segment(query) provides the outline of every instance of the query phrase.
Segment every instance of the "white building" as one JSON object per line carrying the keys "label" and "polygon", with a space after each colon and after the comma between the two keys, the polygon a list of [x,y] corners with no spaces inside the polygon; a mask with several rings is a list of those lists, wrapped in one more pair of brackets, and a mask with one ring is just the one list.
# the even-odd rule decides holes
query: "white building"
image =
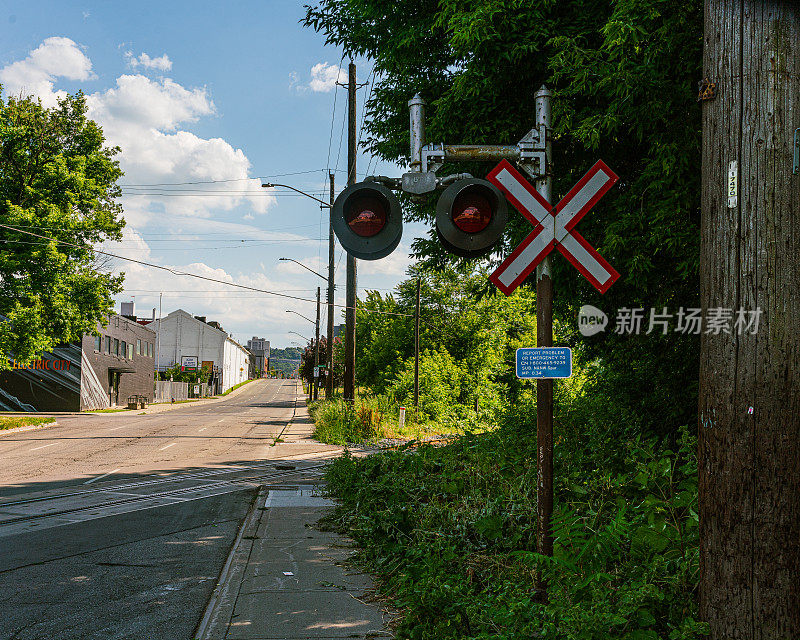
{"label": "white building", "polygon": [[163,371],[192,359],[201,367],[207,364],[211,366],[218,385],[216,392],[220,393],[248,379],[249,365],[249,351],[234,340],[216,323],[207,323],[204,317],[195,317],[185,311],[179,309],[164,317],[151,322],[148,326],[156,331],[156,371]]}

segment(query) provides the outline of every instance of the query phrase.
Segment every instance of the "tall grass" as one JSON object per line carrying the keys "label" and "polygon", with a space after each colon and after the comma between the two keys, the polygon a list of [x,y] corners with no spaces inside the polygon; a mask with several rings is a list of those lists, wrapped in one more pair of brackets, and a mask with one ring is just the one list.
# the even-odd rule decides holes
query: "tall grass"
{"label": "tall grass", "polygon": [[337,398],[310,404],[309,408],[315,423],[314,438],[323,442],[344,446],[350,443],[370,441],[384,436],[390,426],[391,408],[383,397],[374,397],[360,398],[353,403]]}

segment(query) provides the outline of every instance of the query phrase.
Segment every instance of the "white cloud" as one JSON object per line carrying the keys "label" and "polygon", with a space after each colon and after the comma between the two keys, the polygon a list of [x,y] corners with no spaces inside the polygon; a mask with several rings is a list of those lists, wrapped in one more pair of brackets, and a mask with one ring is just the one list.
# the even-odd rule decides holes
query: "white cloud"
{"label": "white cloud", "polygon": [[116,81],[116,86],[100,93],[91,94],[88,99],[91,116],[109,124],[131,125],[166,130],[174,130],[178,124],[196,121],[199,117],[214,114],[215,106],[209,97],[205,88],[188,89],[168,78],[156,80],[137,74],[120,76]]}
{"label": "white cloud", "polygon": [[404,276],[408,268],[414,261],[408,253],[409,247],[401,243],[390,255],[382,259],[370,262],[369,275],[378,274],[390,276]]}
{"label": "white cloud", "polygon": [[347,72],[340,67],[326,62],[322,62],[314,65],[311,69],[311,79],[307,87],[316,92],[329,92],[335,88],[337,82],[342,83],[347,83],[348,79]]}
{"label": "white cloud", "polygon": [[[122,202],[126,220],[134,227],[145,224],[155,216],[165,214],[208,218],[217,210],[230,210],[243,205],[248,207],[247,215],[263,214],[274,201],[258,180],[249,178],[250,162],[242,150],[235,148],[222,138],[202,138],[186,130],[185,125],[217,113],[214,104],[205,87],[186,87],[170,78],[154,79],[135,73],[119,75],[113,87],[87,95],[88,115],[101,125],[109,144],[121,146],[122,152],[118,157],[125,174],[122,184],[222,181],[201,186],[214,194],[185,194],[169,197],[155,196],[156,190],[125,188]],[[39,96],[46,107],[55,106],[58,97],[67,95],[64,91],[56,90],[55,83],[59,78],[81,81],[92,79],[92,64],[79,45],[67,38],[53,37],[47,39],[24,59],[0,69],[0,78],[5,92]],[[168,71],[172,63],[166,55],[153,58],[144,53],[136,58],[128,55],[130,66]]]}
{"label": "white cloud", "polygon": [[[137,233],[126,230],[122,243],[107,243],[103,249],[119,255],[157,263],[177,273],[120,260],[114,260],[115,272],[125,272],[125,290],[116,298],[123,300],[135,299],[139,314],[149,315],[148,310],[159,305],[159,292],[163,292],[163,315],[180,307],[195,315],[206,315],[208,319],[221,321],[227,331],[239,334],[242,328],[266,335],[286,322],[285,308],[293,308],[307,315],[313,311],[315,303],[310,292],[297,292],[297,285],[285,280],[272,278],[265,273],[231,273],[225,269],[213,267],[203,262],[183,264],[167,263],[151,257],[149,247]],[[280,293],[289,291],[309,301],[289,299],[178,274],[182,272],[190,273],[214,279]]]}
{"label": "white cloud", "polygon": [[160,71],[169,71],[172,67],[172,62],[169,58],[166,53],[158,57],[150,57],[147,53],[143,53],[136,58],[131,51],[126,51],[125,56],[128,61],[129,66],[134,69],[140,66],[146,69],[152,69]]}
{"label": "white cloud", "polygon": [[[247,178],[251,164],[241,149],[235,149],[222,138],[205,139],[181,129],[181,125],[197,121],[201,117],[215,114],[215,107],[205,88],[186,88],[169,78],[153,79],[137,74],[120,76],[112,88],[88,96],[89,116],[100,123],[110,143],[122,147],[121,162],[127,184],[147,184],[180,182],[226,181],[215,185],[205,185],[197,188],[215,192],[204,195],[154,196],[155,189],[127,189],[123,204],[128,218],[133,217],[136,223],[143,224],[166,207],[172,215],[191,215],[206,219],[216,210],[230,210],[246,202],[253,213],[264,213],[274,201],[273,197],[266,196],[259,180]],[[133,196],[136,191],[149,195]]]}
{"label": "white cloud", "polygon": [[66,96],[65,91],[54,91],[54,83],[57,78],[65,78],[70,80],[85,81],[93,78],[91,61],[73,40],[63,37],[50,37],[45,40],[24,59],[10,64],[0,70],[0,82],[6,95],[34,95],[41,98],[45,107],[56,107],[57,99]]}

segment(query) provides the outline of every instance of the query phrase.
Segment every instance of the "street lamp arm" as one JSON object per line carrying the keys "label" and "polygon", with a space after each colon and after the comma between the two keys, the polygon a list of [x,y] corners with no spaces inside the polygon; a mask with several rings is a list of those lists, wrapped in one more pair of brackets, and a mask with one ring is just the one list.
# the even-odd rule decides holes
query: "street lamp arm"
{"label": "street lamp arm", "polygon": [[264,182],[260,185],[264,188],[269,188],[280,187],[287,188],[298,193],[314,200],[321,204],[321,206],[327,208],[331,208],[331,204],[327,203],[324,201],[310,194],[296,188],[290,185],[278,183]]}
{"label": "street lamp arm", "polygon": [[301,317],[309,322],[316,325],[315,321],[314,321],[299,313],[295,311],[290,310],[286,310],[287,313],[292,313],[297,315]]}
{"label": "street lamp arm", "polygon": [[305,265],[298,261],[290,258],[281,257],[278,261],[290,261],[295,263],[314,274],[318,276],[327,282],[328,278],[317,272],[311,269]]}
{"label": "street lamp arm", "polygon": [[311,339],[304,336],[303,335],[293,331],[292,331],[287,332],[293,334],[297,335],[305,340],[309,342],[313,342],[312,341]]}

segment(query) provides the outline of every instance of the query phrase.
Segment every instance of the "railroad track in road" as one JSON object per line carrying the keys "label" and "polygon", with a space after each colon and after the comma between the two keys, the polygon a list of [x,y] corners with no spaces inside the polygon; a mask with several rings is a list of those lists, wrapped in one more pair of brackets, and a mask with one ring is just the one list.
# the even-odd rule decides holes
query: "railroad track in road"
{"label": "railroad track in road", "polygon": [[[10,508],[18,510],[27,506],[42,505],[42,509],[34,513],[16,515],[0,521],[0,531],[6,527],[28,523],[47,518],[67,517],[127,506],[133,506],[149,502],[177,498],[179,502],[226,493],[223,489],[238,487],[248,484],[259,485],[268,484],[276,480],[283,482],[310,474],[317,477],[326,463],[296,467],[289,470],[287,463],[271,462],[209,471],[106,486],[101,486],[66,493],[0,502],[0,511]],[[128,490],[166,483],[183,483],[201,481],[195,485],[139,494],[123,493]],[[59,501],[67,501],[94,496],[102,498],[87,504],[50,508],[45,505]],[[224,474],[243,474],[239,477],[209,482],[204,479]],[[265,471],[270,468],[276,469],[272,474]],[[163,506],[174,502],[151,505]],[[95,517],[102,517],[102,513],[95,513]],[[107,499],[102,499],[104,493]]]}

